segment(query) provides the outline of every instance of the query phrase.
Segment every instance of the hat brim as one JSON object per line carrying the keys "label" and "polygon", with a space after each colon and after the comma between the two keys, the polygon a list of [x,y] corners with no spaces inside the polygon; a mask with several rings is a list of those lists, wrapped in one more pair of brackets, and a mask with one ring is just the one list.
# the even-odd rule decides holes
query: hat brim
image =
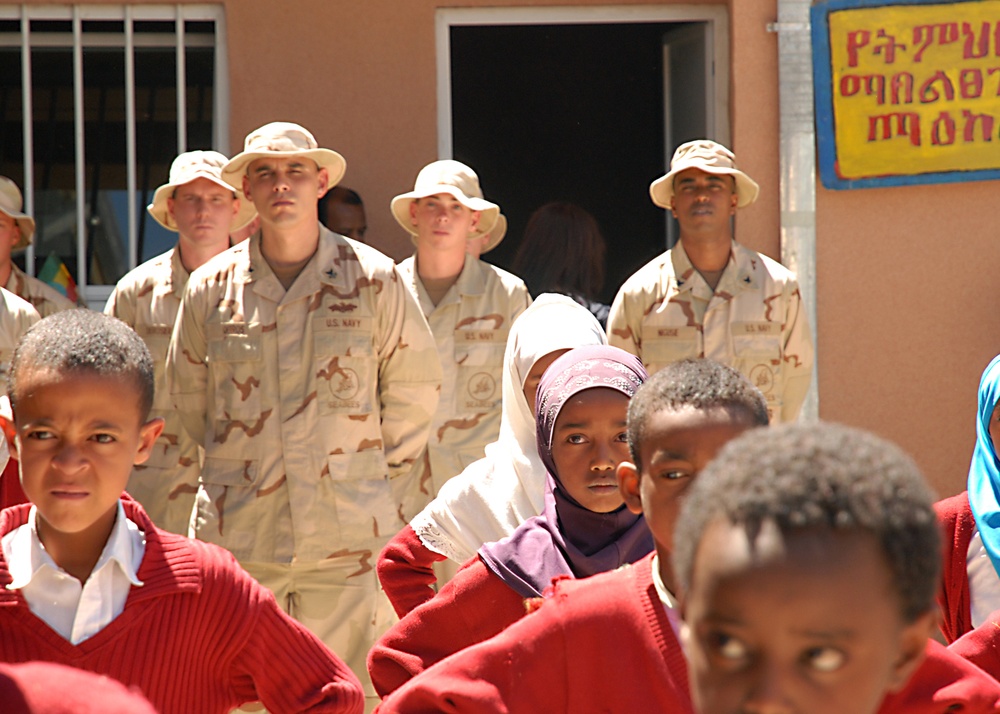
{"label": "hat brim", "polygon": [[298,151],[259,151],[243,152],[233,157],[223,168],[221,174],[223,180],[238,191],[242,191],[242,181],[248,166],[253,161],[264,158],[289,158],[297,156],[309,158],[315,162],[320,169],[326,169],[328,174],[327,191],[341,181],[346,170],[346,161],[342,155],[332,150],[323,148]]}
{"label": "hat brim", "polygon": [[731,168],[689,164],[685,164],[673,169],[662,177],[652,182],[649,189],[651,199],[655,205],[668,210],[671,208],[671,200],[674,194],[673,178],[679,173],[690,168],[696,168],[708,174],[733,176],[735,180],[735,188],[738,199],[737,206],[741,208],[751,204],[758,198],[759,186],[749,176],[737,169]]}
{"label": "hat brim", "polygon": [[[398,223],[414,237],[418,234],[417,228],[413,225],[409,207],[414,201],[431,196],[446,193],[453,196],[463,205],[471,210],[480,212],[480,217],[475,231],[469,234],[468,239],[486,236],[491,234],[500,217],[500,210],[498,205],[481,198],[467,196],[455,186],[445,185],[437,185],[421,191],[413,191],[396,196],[391,200],[391,211]],[[503,238],[502,233],[496,244]]]}
{"label": "hat brim", "polygon": [[147,206],[147,211],[160,225],[169,230],[177,232],[179,228],[168,210],[168,199],[172,197],[176,189],[199,178],[205,178],[225,189],[233,192],[235,197],[240,200],[240,206],[230,223],[229,231],[233,232],[247,225],[256,216],[256,209],[252,202],[244,197],[239,189],[210,175],[199,174],[193,178],[182,183],[168,183],[161,186],[155,191],[152,203]]}
{"label": "hat brim", "polygon": [[498,215],[497,220],[493,228],[489,233],[486,241],[480,255],[487,253],[497,247],[506,235],[507,227],[507,219],[502,213]]}

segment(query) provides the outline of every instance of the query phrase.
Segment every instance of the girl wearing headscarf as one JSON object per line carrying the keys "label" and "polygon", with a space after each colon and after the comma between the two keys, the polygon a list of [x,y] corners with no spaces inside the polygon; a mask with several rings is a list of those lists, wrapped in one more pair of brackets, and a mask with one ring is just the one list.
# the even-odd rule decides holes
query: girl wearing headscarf
{"label": "girl wearing headscarf", "polygon": [[941,629],[948,643],[987,621],[993,612],[1000,609],[1000,487],[1000,461],[997,456],[997,445],[1000,441],[1000,355],[991,361],[982,375],[978,391],[977,438],[970,466],[966,491],[937,503],[935,508],[943,528],[945,542],[941,589],[938,598],[942,614]]}
{"label": "girl wearing headscarf", "polygon": [[383,588],[399,617],[434,596],[436,579],[433,565],[447,559],[459,565],[471,558],[484,543],[497,541],[511,534],[522,522],[541,513],[544,506],[545,468],[538,453],[533,408],[529,401],[545,368],[560,354],[579,346],[607,344],[605,333],[591,313],[567,296],[543,293],[512,324],[505,351],[502,379],[501,427],[497,441],[486,446],[484,458],[472,463],[460,474],[446,481],[435,499],[388,543],[379,556],[376,569]]}
{"label": "girl wearing headscarf", "polygon": [[383,697],[425,668],[459,650],[493,636],[525,614],[525,599],[541,597],[555,577],[582,578],[634,562],[652,551],[653,540],[642,516],[626,508],[616,480],[617,465],[629,457],[626,430],[627,403],[647,376],[639,359],[615,347],[594,346],[575,349],[555,360],[545,372],[538,387],[536,404],[538,453],[545,470],[546,485],[542,515],[525,520],[509,537],[483,546],[436,597],[412,611],[384,635],[369,654],[369,668],[376,691]]}

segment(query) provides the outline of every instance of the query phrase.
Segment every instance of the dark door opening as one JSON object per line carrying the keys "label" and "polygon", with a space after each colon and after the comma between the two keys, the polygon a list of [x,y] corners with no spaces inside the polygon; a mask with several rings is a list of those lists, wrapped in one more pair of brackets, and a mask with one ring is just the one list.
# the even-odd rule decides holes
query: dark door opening
{"label": "dark door opening", "polygon": [[597,217],[607,244],[606,280],[601,299],[609,303],[623,280],[667,246],[668,214],[650,202],[648,184],[663,174],[673,148],[686,140],[711,135],[707,125],[704,39],[708,23],[654,22],[558,25],[454,26],[450,28],[453,156],[478,171],[486,197],[499,203],[509,222],[507,237],[485,260],[509,269],[530,213],[549,200],[574,201]]}

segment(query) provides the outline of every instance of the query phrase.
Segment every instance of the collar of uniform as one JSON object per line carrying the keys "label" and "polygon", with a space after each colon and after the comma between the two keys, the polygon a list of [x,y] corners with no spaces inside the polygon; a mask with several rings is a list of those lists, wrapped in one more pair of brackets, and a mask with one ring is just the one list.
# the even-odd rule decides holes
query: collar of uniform
{"label": "collar of uniform", "polygon": [[[322,283],[346,289],[348,282],[348,261],[358,262],[357,254],[353,246],[349,244],[348,239],[331,231],[318,222],[319,230],[319,241],[312,268],[316,270],[318,279]],[[311,269],[308,264],[305,269]]]}
{"label": "collar of uniform", "polygon": [[24,287],[26,274],[19,268],[17,264],[12,261],[10,274],[6,285],[2,286],[7,290],[19,296],[24,294],[23,289]]}
{"label": "collar of uniform", "polygon": [[[714,295],[734,295],[744,290],[758,288],[756,268],[760,260],[755,253],[733,241],[731,245],[730,259],[714,291]],[[713,292],[694,267],[686,253],[682,243],[678,242],[670,252],[671,259],[679,292],[693,291],[696,285],[705,287],[708,291],[706,297],[710,297]]]}
{"label": "collar of uniform", "polygon": [[418,274],[417,256],[413,255],[403,262],[412,290],[417,297],[423,311],[425,315],[429,315],[435,308],[450,302],[458,302],[458,300],[449,300],[446,296],[454,291],[455,296],[477,296],[485,293],[486,281],[481,261],[466,253],[463,268],[456,282],[437,306],[433,305]]}
{"label": "collar of uniform", "polygon": [[183,293],[190,274],[182,264],[179,246],[175,246],[171,252],[170,263],[171,267],[168,286],[169,291],[179,298],[183,297]]}
{"label": "collar of uniform", "polygon": [[486,283],[484,272],[481,267],[481,261],[466,252],[464,266],[455,285],[460,294],[472,296],[481,295],[485,293]]}
{"label": "collar of uniform", "polygon": [[760,273],[761,257],[755,252],[739,244],[734,241],[732,245],[732,254],[735,264],[735,270],[730,266],[720,280],[720,286],[733,294],[746,290],[752,290],[760,288]]}
{"label": "collar of uniform", "polygon": [[678,241],[669,252],[674,278],[676,282],[678,292],[693,292],[696,286],[705,282],[694,278],[700,276],[687,255],[682,242]]}

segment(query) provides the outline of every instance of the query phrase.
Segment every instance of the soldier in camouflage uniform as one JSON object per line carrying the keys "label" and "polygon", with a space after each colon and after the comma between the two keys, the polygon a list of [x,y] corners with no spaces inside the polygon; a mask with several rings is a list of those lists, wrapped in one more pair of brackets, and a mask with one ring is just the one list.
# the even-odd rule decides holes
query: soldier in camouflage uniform
{"label": "soldier in camouflage uniform", "polygon": [[17,185],[9,178],[0,176],[0,283],[4,288],[32,304],[41,317],[45,317],[58,311],[78,307],[74,302],[46,283],[24,273],[11,259],[12,252],[25,249],[31,243],[35,228],[35,221],[23,211],[23,197]]}
{"label": "soldier in camouflage uniform", "polygon": [[677,147],[668,173],[650,185],[651,198],[656,205],[670,210],[680,226],[680,243],[641,268],[622,285],[612,305],[608,321],[609,342],[640,357],[650,374],[669,363],[689,357],[707,357],[740,370],[766,396],[771,423],[792,421],[797,417],[810,385],[814,351],[806,315],[795,275],[780,264],[733,241],[731,220],[737,209],[753,203],[759,193],[757,184],[735,166],[734,154],[714,141],[696,140]]}
{"label": "soldier in camouflage uniform", "polygon": [[199,448],[182,427],[166,386],[164,368],[169,340],[187,280],[193,270],[230,247],[230,233],[248,223],[256,214],[252,203],[239,197],[231,186],[221,180],[221,169],[229,159],[215,151],[191,151],[179,155],[172,164],[168,182],[157,189],[147,211],[164,228],[179,233],[175,248],[146,262],[124,276],[109,298],[104,312],[125,321],[143,338],[153,357],[156,373],[156,390],[152,416],[164,418],[165,426],[147,462],[134,468],[127,487],[128,493],[141,503],[153,522],[163,529],[188,535],[200,470]]}
{"label": "soldier in camouflage uniform", "polygon": [[395,616],[377,582],[373,561],[389,538],[407,522],[418,460],[425,447],[442,377],[432,335],[416,302],[405,287],[392,260],[373,248],[332,233],[318,223],[317,199],[341,178],[347,164],[337,152],[320,148],[307,129],[278,121],[250,133],[243,149],[222,171],[222,178],[253,201],[262,221],[260,231],[198,269],[189,279],[167,356],[168,383],[185,428],[206,450],[197,500],[196,535],[231,550],[250,573],[275,592],[280,604],[350,664],[375,702],[365,665],[366,652]]}
{"label": "soldier in camouflage uniform", "polygon": [[493,231],[501,218],[498,205],[484,200],[477,175],[467,165],[450,160],[432,162],[418,174],[413,191],[395,197],[390,205],[397,222],[413,236],[417,252],[398,266],[405,283],[419,303],[435,338],[444,376],[440,401],[434,419],[427,450],[429,497],[435,496],[444,482],[484,455],[485,446],[498,438],[500,421],[503,356],[511,323],[532,301],[523,280],[478,259],[466,251],[469,244],[482,245],[484,235],[492,239],[483,252],[497,246],[504,234]]}
{"label": "soldier in camouflage uniform", "polygon": [[9,369],[13,352],[22,335],[35,323],[40,319],[39,314],[31,304],[5,289],[0,288],[0,396],[7,394]]}

